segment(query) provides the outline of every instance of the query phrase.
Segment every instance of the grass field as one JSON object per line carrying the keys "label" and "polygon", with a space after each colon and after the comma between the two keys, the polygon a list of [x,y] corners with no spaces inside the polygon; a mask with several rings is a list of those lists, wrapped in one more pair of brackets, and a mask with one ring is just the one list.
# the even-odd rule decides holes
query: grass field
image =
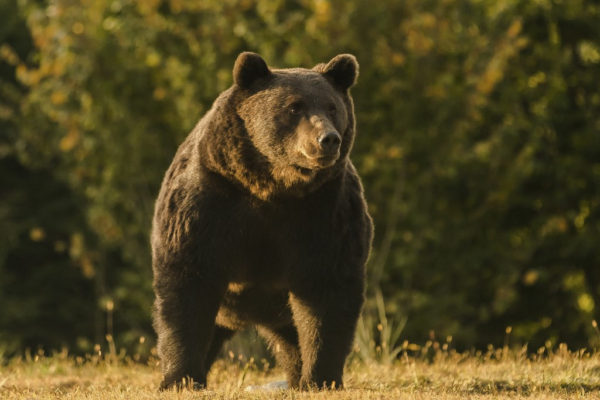
{"label": "grass field", "polygon": [[349,362],[345,375],[346,389],[332,392],[301,392],[289,390],[273,392],[243,390],[250,385],[258,385],[283,379],[282,372],[264,362],[240,361],[233,353],[231,359],[218,361],[209,374],[209,390],[197,392],[188,391],[159,393],[155,390],[160,379],[158,363],[155,359],[142,364],[125,357],[90,355],[86,357],[73,357],[64,352],[48,357],[40,355],[9,360],[0,368],[0,399],[314,399],[522,399],[561,399],[600,398],[600,354],[583,351],[573,352],[562,345],[553,352],[543,348],[535,355],[527,355],[525,351],[491,349],[485,353],[459,353],[434,346],[402,353],[399,360],[390,364],[359,362],[357,358]]}

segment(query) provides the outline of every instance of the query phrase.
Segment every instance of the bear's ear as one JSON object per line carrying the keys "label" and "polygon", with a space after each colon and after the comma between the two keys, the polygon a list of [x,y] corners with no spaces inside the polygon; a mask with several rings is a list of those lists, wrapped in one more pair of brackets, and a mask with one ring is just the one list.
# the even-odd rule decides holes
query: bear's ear
{"label": "bear's ear", "polygon": [[234,83],[243,88],[247,88],[257,79],[270,77],[271,73],[266,63],[259,54],[249,52],[243,52],[236,59],[233,71],[233,75]]}
{"label": "bear's ear", "polygon": [[334,84],[334,85],[342,90],[346,90],[355,84],[358,74],[359,66],[355,56],[348,54],[340,54],[329,61],[326,65],[320,64],[315,67],[315,70],[320,72]]}

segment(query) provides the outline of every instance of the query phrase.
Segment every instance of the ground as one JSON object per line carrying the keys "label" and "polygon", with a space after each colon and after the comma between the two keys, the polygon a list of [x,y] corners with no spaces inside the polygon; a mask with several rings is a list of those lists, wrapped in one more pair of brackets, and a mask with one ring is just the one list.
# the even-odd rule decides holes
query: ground
{"label": "ground", "polygon": [[360,361],[356,357],[348,363],[345,375],[346,390],[330,392],[312,392],[282,391],[276,392],[244,391],[245,387],[284,379],[283,373],[276,368],[272,368],[264,361],[247,360],[232,353],[230,359],[218,361],[209,375],[210,390],[201,392],[184,391],[180,393],[172,391],[161,393],[155,391],[161,378],[156,359],[142,364],[127,357],[90,355],[86,357],[72,357],[65,352],[48,357],[34,356],[6,361],[0,368],[0,398],[5,399],[210,399],[462,399],[600,399],[600,352],[569,351],[564,345],[549,353],[542,348],[537,354],[527,355],[525,351],[494,349],[482,354],[474,352],[458,353],[451,350],[432,350],[403,353],[398,361],[388,364]]}

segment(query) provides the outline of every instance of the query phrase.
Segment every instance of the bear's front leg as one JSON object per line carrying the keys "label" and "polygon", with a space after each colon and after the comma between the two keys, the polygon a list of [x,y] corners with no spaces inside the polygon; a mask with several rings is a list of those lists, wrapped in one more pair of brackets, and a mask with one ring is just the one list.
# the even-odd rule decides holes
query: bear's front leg
{"label": "bear's front leg", "polygon": [[158,336],[158,352],[161,362],[163,378],[159,388],[163,390],[175,386],[180,389],[188,386],[197,389],[206,387],[207,366],[205,362],[215,328],[215,318],[225,289],[224,285],[217,285],[213,282],[207,282],[197,277],[175,282],[167,277],[162,281],[159,276],[155,281],[155,288],[156,296],[154,314],[154,326]]}
{"label": "bear's front leg", "polygon": [[345,361],[352,347],[356,325],[364,299],[363,289],[365,284],[361,281],[341,283],[336,283],[329,285],[321,283],[318,287],[306,288],[292,291],[290,298],[290,303],[297,328],[302,359],[302,374],[299,387],[305,390],[310,388],[327,389],[343,387],[342,375]]}

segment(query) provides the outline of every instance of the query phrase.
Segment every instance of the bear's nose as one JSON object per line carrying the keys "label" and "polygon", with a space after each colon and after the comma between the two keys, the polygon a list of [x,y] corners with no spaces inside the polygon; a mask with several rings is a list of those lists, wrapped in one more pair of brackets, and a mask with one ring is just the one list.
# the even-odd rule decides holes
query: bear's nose
{"label": "bear's nose", "polygon": [[334,131],[330,131],[320,136],[318,140],[320,146],[322,150],[328,153],[332,153],[337,152],[340,146],[341,142],[341,138],[338,133]]}

